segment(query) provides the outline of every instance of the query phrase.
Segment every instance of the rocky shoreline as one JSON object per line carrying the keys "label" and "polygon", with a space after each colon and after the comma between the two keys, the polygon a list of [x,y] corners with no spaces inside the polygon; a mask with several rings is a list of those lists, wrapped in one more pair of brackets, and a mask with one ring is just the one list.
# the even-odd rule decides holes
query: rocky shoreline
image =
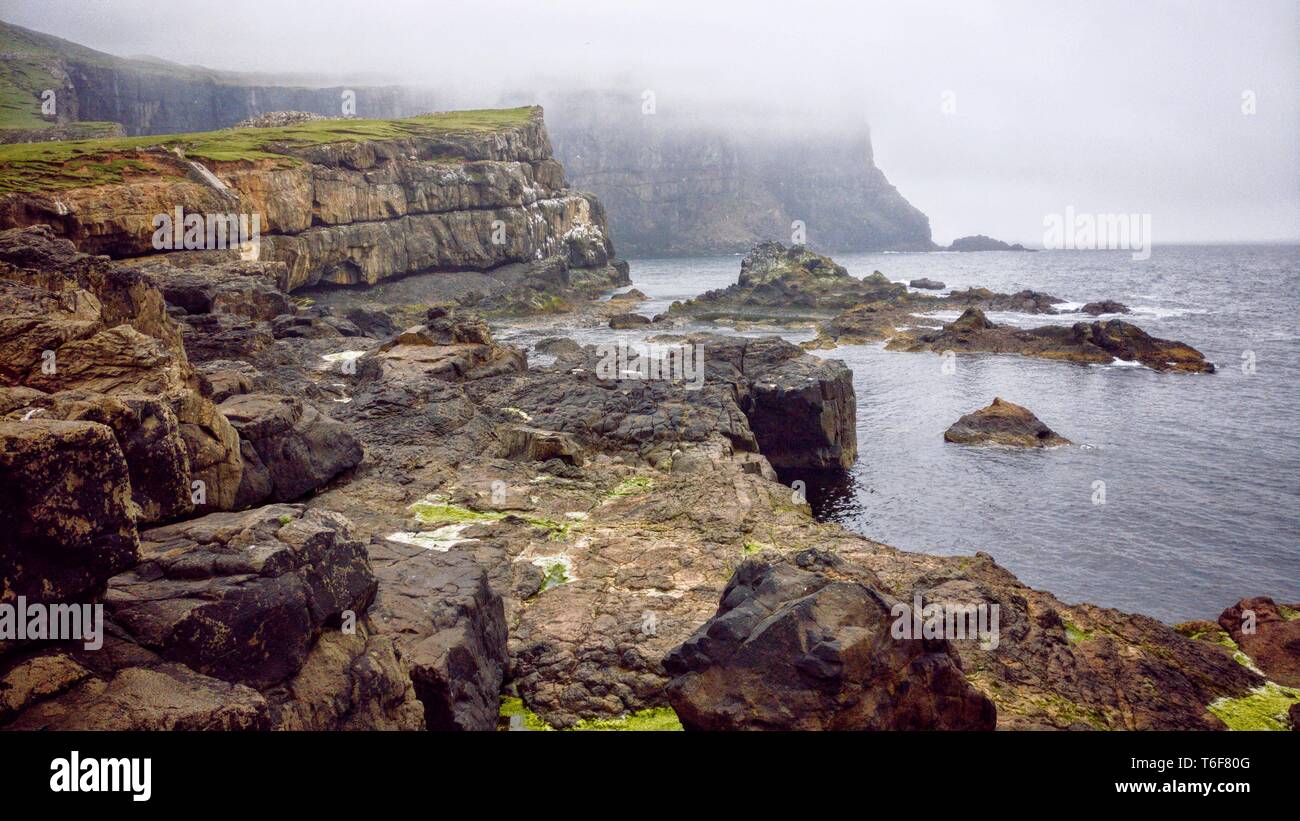
{"label": "rocky shoreline", "polygon": [[[628,281],[606,236],[570,231],[524,203],[519,219],[544,221],[526,259],[457,258],[470,274],[415,273],[386,251],[346,274],[332,262],[368,247],[340,221],[341,255],[290,252],[327,225],[263,239],[269,257],[247,262],[199,252],[113,260],[79,252],[72,240],[130,255],[125,206],[92,219],[89,203],[110,201],[106,190],[58,194],[71,219],[0,231],[0,440],[0,488],[7,500],[0,542],[0,603],[103,605],[103,646],[0,639],[0,729],[496,729],[500,723],[528,728],[847,729],[1216,729],[1262,725],[1299,697],[1293,661],[1297,607],[1257,599],[1226,610],[1219,623],[1172,628],[1151,618],[1059,599],[1026,586],[984,553],[962,558],[906,553],[814,519],[799,490],[778,483],[776,468],[844,469],[856,458],[856,401],[848,368],[779,339],[674,332],[677,321],[741,311],[826,322],[871,303],[890,319],[934,305],[1019,305],[1055,312],[1046,294],[920,296],[881,276],[858,280],[825,258],[767,243],[745,260],[737,286],[675,308],[646,329],[657,335],[609,369],[610,348],[559,340],[528,351],[501,344],[484,318],[525,314],[600,327],[635,308],[637,296],[590,304],[590,297]],[[915,604],[999,614],[994,641],[891,635],[895,608]],[[295,167],[317,186],[312,207],[333,208],[322,182],[337,170],[345,188],[376,193],[332,160],[381,156],[383,150],[350,144],[310,150]],[[282,169],[218,167],[240,192],[273,208]],[[442,138],[443,143],[525,151],[542,143],[515,129]],[[0,210],[0,224],[28,226],[53,217],[26,194]],[[552,192],[599,229],[601,212],[585,194],[561,193],[559,167]],[[369,290],[324,292],[311,304],[291,289],[313,282],[373,283]],[[491,170],[513,181],[551,169],[541,155],[527,163]],[[393,213],[375,243],[426,229]],[[420,289],[485,281],[496,285],[464,288],[445,302]],[[469,218],[458,241],[467,249],[491,229]],[[1257,633],[1240,632],[1242,609],[1266,614]],[[387,168],[417,179],[424,172],[392,153]]]}

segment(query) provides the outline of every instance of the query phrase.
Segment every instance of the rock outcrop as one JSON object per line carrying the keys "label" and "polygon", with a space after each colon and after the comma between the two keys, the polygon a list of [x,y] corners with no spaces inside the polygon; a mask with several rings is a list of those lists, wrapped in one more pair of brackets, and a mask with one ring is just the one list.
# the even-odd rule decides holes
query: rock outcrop
{"label": "rock outcrop", "polygon": [[[97,163],[123,171],[66,180],[46,164],[31,165],[0,198],[0,228],[44,223],[88,252],[129,257],[200,248],[284,265],[276,286],[286,292],[318,283],[367,284],[428,271],[487,271],[507,265],[548,261],[567,286],[572,279],[589,289],[627,284],[626,269],[615,261],[603,207],[594,196],[566,188],[562,166],[554,159],[539,107],[501,111],[441,113],[394,121],[325,120],[285,127],[174,135],[156,140],[80,144],[77,154],[51,156],[50,163]],[[216,231],[243,221],[243,244]]]}
{"label": "rock outcrop", "polygon": [[664,660],[665,667],[674,677],[666,689],[671,703],[687,730],[992,730],[996,723],[995,705],[964,678],[959,658],[943,638],[894,637],[895,603],[871,572],[851,567],[837,556],[812,549],[772,563],[752,559],[740,565],[724,590],[717,614]]}
{"label": "rock outcrop", "polygon": [[[790,236],[796,220],[804,224],[809,245],[820,250],[932,250],[929,219],[904,198],[875,165],[869,135],[863,130],[850,133],[802,128],[784,133],[771,123],[771,112],[725,112],[684,108],[680,97],[647,117],[640,94],[589,91],[554,95],[543,100],[550,112],[557,155],[577,187],[595,192],[610,209],[612,229],[626,253],[645,256],[741,253],[763,239]],[[748,122],[744,127],[725,123]]]}
{"label": "rock outcrop", "polygon": [[737,283],[724,289],[715,289],[683,303],[676,302],[670,307],[669,316],[689,316],[707,319],[738,317],[772,318],[834,312],[869,302],[900,299],[907,294],[906,286],[891,281],[878,272],[864,279],[854,277],[831,259],[800,246],[786,247],[776,242],[761,242],[743,259]]}
{"label": "rock outcrop", "polygon": [[1200,352],[1181,342],[1152,337],[1133,325],[1121,320],[1075,324],[1071,326],[1046,326],[1028,330],[992,323],[979,308],[968,308],[960,317],[937,331],[895,336],[888,345],[890,350],[972,353],[1014,353],[1027,356],[1093,364],[1107,364],[1117,360],[1138,362],[1154,370],[1193,373],[1213,373],[1215,368]]}
{"label": "rock outcrop", "polygon": [[945,283],[925,277],[920,278],[909,280],[909,287],[926,290],[941,290],[946,287]]}
{"label": "rock outcrop", "polygon": [[347,520],[331,512],[281,505],[240,513],[220,513],[143,532],[140,564],[108,580],[104,601],[107,616],[102,649],[87,650],[78,644],[61,644],[0,656],[0,727],[7,729],[207,730],[220,729],[422,729],[425,721],[406,668],[391,638],[373,635],[365,610],[377,587],[363,544],[354,538]]}
{"label": "rock outcrop", "polygon": [[0,404],[8,416],[91,420],[110,426],[132,470],[132,489],[143,522],[184,515],[195,506],[227,510],[234,502],[242,471],[237,433],[216,409],[186,355],[179,329],[169,316],[162,293],[151,276],[135,268],[114,266],[104,259],[78,253],[69,241],[55,238],[46,226],[0,232],[0,336],[4,353],[0,357],[0,387],[6,397]]}
{"label": "rock outcrop", "polygon": [[1056,447],[1071,444],[1069,440],[1058,435],[1044,424],[1026,408],[996,397],[990,405],[964,415],[944,432],[944,440],[953,443],[971,445],[997,445],[1026,448]]}
{"label": "rock outcrop", "polygon": [[1005,251],[1024,251],[1029,250],[1019,243],[1011,244],[981,234],[967,236],[956,239],[945,250],[956,252]]}

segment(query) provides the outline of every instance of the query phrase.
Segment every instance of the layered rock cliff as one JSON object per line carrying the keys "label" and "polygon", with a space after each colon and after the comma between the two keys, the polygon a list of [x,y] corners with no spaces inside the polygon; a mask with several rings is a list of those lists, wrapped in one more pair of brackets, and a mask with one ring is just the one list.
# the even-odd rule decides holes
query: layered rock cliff
{"label": "layered rock cliff", "polygon": [[787,132],[777,128],[726,126],[727,115],[661,109],[644,114],[640,96],[584,91],[547,100],[556,152],[576,185],[597,194],[607,206],[622,249],[630,255],[680,255],[742,252],[762,240],[792,238],[794,221],[803,222],[807,244],[821,250],[932,250],[929,219],[904,198],[875,164],[869,135],[864,131],[841,133],[812,123]]}
{"label": "layered rock cliff", "polygon": [[86,252],[134,258],[178,247],[211,249],[211,232],[187,239],[181,226],[187,218],[234,215],[261,229],[251,246],[225,253],[284,265],[277,284],[285,291],[319,283],[366,284],[417,272],[460,270],[484,271],[510,264],[555,260],[563,268],[607,270],[609,284],[618,284],[626,276],[610,266],[613,255],[603,208],[595,196],[566,188],[563,167],[553,158],[540,108],[438,114],[393,121],[326,120],[283,127],[68,144],[51,143],[0,148],[0,227],[45,224]]}

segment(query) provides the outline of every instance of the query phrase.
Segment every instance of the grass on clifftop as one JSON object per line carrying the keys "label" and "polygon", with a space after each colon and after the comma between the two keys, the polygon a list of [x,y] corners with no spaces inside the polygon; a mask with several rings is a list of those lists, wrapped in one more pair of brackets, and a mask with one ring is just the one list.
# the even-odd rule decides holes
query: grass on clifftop
{"label": "grass on clifftop", "polygon": [[188,158],[201,161],[228,162],[279,159],[294,160],[283,153],[293,148],[336,143],[395,140],[462,132],[488,132],[528,124],[535,107],[445,112],[401,119],[383,120],[342,119],[313,121],[284,127],[236,129],[180,134],[0,145],[0,193],[54,190],[121,182],[121,170],[111,168],[129,154],[153,147],[179,150]]}

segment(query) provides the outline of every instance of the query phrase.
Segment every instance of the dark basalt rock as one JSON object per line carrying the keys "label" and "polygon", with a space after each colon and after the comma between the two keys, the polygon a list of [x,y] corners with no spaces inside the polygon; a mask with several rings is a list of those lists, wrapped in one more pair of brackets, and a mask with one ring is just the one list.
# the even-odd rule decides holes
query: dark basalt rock
{"label": "dark basalt rock", "polygon": [[25,421],[0,420],[0,524],[0,602],[14,604],[20,595],[32,603],[84,601],[112,575],[134,564],[137,558],[136,507],[132,501],[128,467],[111,428],[94,422],[35,418]]}
{"label": "dark basalt rock", "polygon": [[1094,316],[1098,316],[1102,314],[1126,314],[1131,313],[1130,309],[1123,304],[1112,300],[1105,300],[1097,302],[1090,302],[1081,307],[1078,311]]}
{"label": "dark basalt rock", "polygon": [[989,406],[963,416],[944,432],[945,441],[960,444],[990,444],[1030,448],[1053,447],[1071,444],[1069,440],[1056,434],[1027,409],[996,397]]}
{"label": "dark basalt rock", "polygon": [[338,625],[344,611],[363,613],[374,595],[376,583],[363,545],[352,536],[349,523],[338,514],[289,506],[270,506],[243,513],[220,513],[143,532],[140,565],[110,580],[104,602],[112,617],[136,642],[166,658],[218,679],[263,688],[288,679],[301,668],[314,642],[327,624]]}
{"label": "dark basalt rock", "polygon": [[942,290],[947,286],[943,282],[923,277],[923,278],[914,279],[909,282],[909,286],[913,288],[932,290]]}
{"label": "dark basalt rock", "polygon": [[218,407],[239,432],[245,467],[238,500],[239,506],[252,505],[266,500],[293,501],[322,486],[340,473],[357,465],[363,457],[362,448],[344,425],[321,413],[309,403],[294,397],[269,394],[238,394],[227,399]]}
{"label": "dark basalt rock", "polygon": [[502,598],[489,586],[486,570],[469,555],[439,552],[386,540],[376,540],[370,547],[370,554],[379,582],[379,593],[371,612],[378,634],[395,638],[405,662],[409,664],[416,694],[424,708],[424,719],[429,730],[494,730],[499,710],[499,696],[507,664],[507,629]]}
{"label": "dark basalt rock", "polygon": [[608,324],[611,329],[620,330],[631,329],[651,324],[651,319],[642,315],[633,313],[623,313],[611,317]]}
{"label": "dark basalt rock", "polygon": [[691,730],[992,730],[996,722],[996,707],[963,677],[961,662],[944,639],[894,638],[891,634],[893,600],[870,571],[851,567],[834,555],[810,549],[778,562],[745,561],[725,588],[717,614],[663,661],[672,678],[666,692],[684,727]]}
{"label": "dark basalt rock", "polygon": [[1071,326],[1046,326],[1028,330],[992,324],[978,307],[967,309],[958,319],[939,330],[895,338],[886,346],[892,350],[974,353],[1017,353],[1022,355],[1087,363],[1107,364],[1116,359],[1139,362],[1155,370],[1162,371],[1213,373],[1215,365],[1206,361],[1200,352],[1181,342],[1152,337],[1133,325],[1121,320],[1075,324]]}

